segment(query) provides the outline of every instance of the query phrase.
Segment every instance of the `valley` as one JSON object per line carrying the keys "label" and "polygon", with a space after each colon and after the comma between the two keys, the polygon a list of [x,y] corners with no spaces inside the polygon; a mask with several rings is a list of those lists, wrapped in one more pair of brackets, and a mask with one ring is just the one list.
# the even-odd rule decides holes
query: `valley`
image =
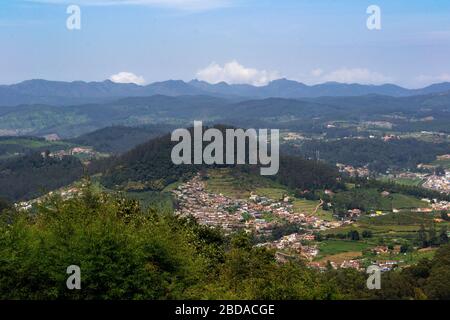
{"label": "valley", "polygon": [[130,319],[138,311],[151,319],[240,318],[287,319],[310,312],[314,317],[365,316],[369,309],[381,312],[381,301],[398,303],[390,317],[405,317],[405,312],[445,310],[445,304],[434,300],[450,300],[450,1],[380,0],[373,4],[362,1],[302,0],[17,0],[0,3],[0,306],[18,317],[24,310],[37,317],[44,305],[46,318],[58,307],[80,317],[97,310],[101,319],[108,312]]}
{"label": "valley", "polygon": [[[196,250],[207,250],[208,263],[217,264],[214,254],[228,260],[235,250],[244,250],[239,254],[257,254],[261,260],[269,253],[278,269],[295,264],[303,265],[302,273],[317,272],[316,277],[333,277],[333,272],[363,275],[368,266],[377,265],[387,277],[391,272],[403,276],[418,265],[440,257],[437,252],[448,244],[450,217],[449,167],[450,139],[448,128],[440,126],[448,118],[447,95],[431,95],[424,97],[387,97],[375,96],[368,100],[366,96],[292,99],[276,98],[249,100],[227,96],[170,96],[132,97],[87,105],[45,106],[21,106],[0,108],[0,130],[7,135],[0,137],[0,207],[10,214],[42,215],[43,211],[97,198],[120,203],[112,205],[126,221],[142,214],[153,219],[175,219],[169,228],[192,228],[203,235]],[[169,154],[176,143],[170,140],[170,132],[178,127],[192,128],[192,120],[203,120],[206,125],[223,131],[229,128],[259,126],[280,129],[281,139],[280,171],[274,176],[260,176],[259,165],[174,165]],[[349,297],[374,297],[358,289]],[[424,131],[417,123],[426,123],[431,131]],[[239,249],[233,249],[233,241],[241,243]],[[197,243],[189,240],[187,246]]]}

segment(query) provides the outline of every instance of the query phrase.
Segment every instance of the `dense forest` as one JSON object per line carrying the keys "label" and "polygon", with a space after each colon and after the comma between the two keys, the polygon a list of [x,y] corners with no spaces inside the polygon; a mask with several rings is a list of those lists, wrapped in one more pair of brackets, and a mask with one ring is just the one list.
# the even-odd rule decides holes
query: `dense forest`
{"label": "dense forest", "polygon": [[82,163],[77,158],[70,156],[63,157],[62,159],[49,157],[38,152],[29,154],[25,156],[0,161],[0,197],[11,201],[26,200],[35,198],[57,188],[67,185],[83,176],[84,171]]}
{"label": "dense forest", "polygon": [[[104,170],[102,181],[106,186],[111,187],[119,186],[123,187],[132,182],[135,189],[161,190],[167,185],[184,177],[188,177],[199,170],[202,166],[192,165],[175,165],[171,159],[171,152],[172,148],[176,143],[170,142],[170,136],[167,135],[162,137],[151,140],[138,146],[130,151],[115,159],[105,160],[99,162],[105,164],[106,170],[100,166],[99,170]],[[99,165],[94,163],[92,167]]]}
{"label": "dense forest", "polygon": [[[170,184],[181,179],[192,177],[195,173],[207,167],[206,165],[174,165],[171,159],[171,150],[176,143],[170,141],[170,134],[147,141],[123,154],[92,161],[86,169],[77,158],[66,156],[61,159],[47,156],[48,151],[36,152],[31,149],[24,155],[0,161],[0,196],[10,201],[26,200],[37,197],[45,193],[66,185],[80,178],[84,174],[101,174],[101,183],[110,188],[141,191],[146,190],[160,191]],[[338,188],[337,180],[338,174],[337,169],[320,162],[305,160],[299,157],[281,156],[279,173],[271,178],[293,189],[305,189]],[[134,143],[143,138],[146,134],[157,135],[160,131],[154,127],[135,136],[135,128],[111,127],[80,138],[79,143],[102,146],[106,149],[120,152],[125,149],[124,140],[113,141],[112,137],[126,132],[135,137]],[[234,170],[250,172],[259,175],[259,166],[238,165],[232,166]],[[46,150],[47,143],[42,139],[29,139],[25,141],[35,148]],[[218,165],[215,167],[225,167],[225,165]],[[225,129],[224,125],[217,128]]]}
{"label": "dense forest", "polygon": [[[366,287],[367,274],[350,269],[328,270],[322,273],[306,266],[302,260],[292,260],[286,263],[277,263],[273,251],[252,246],[251,236],[241,233],[226,237],[220,230],[201,226],[189,218],[180,219],[167,212],[159,212],[152,208],[143,212],[137,202],[116,195],[96,193],[88,186],[81,196],[64,201],[56,197],[50,198],[35,209],[31,217],[29,213],[6,210],[1,215],[0,234],[0,299],[7,299],[450,299],[450,246],[441,246],[432,260],[423,259],[418,265],[401,270],[382,273],[381,290],[369,291]],[[66,290],[66,270],[71,264],[81,267],[81,283],[83,290]]]}
{"label": "dense forest", "polygon": [[148,125],[146,126],[136,127],[114,126],[103,128],[80,136],[69,140],[70,142],[81,145],[90,146],[92,147],[97,151],[117,154],[118,153],[122,153],[130,150],[136,146],[165,133],[169,132],[173,129],[169,126]]}
{"label": "dense forest", "polygon": [[384,172],[390,168],[397,169],[415,169],[419,163],[429,163],[435,160],[437,155],[450,153],[450,144],[446,143],[433,143],[421,141],[414,139],[405,139],[393,140],[385,142],[377,139],[343,139],[334,141],[309,141],[304,143],[299,149],[291,150],[291,152],[300,153],[306,157],[310,157],[315,158],[318,151],[320,154],[320,158],[332,163],[342,163],[360,167],[368,165],[369,169],[378,172]]}
{"label": "dense forest", "polygon": [[[102,181],[107,187],[123,186],[137,189],[160,190],[169,184],[183,178],[188,178],[202,169],[214,167],[226,167],[227,165],[174,165],[171,159],[171,151],[176,142],[170,142],[170,134],[149,141],[114,159],[102,160],[91,164],[91,172],[104,171]],[[320,162],[307,160],[300,157],[281,155],[279,172],[271,178],[293,189],[317,189],[330,188],[334,189],[339,187],[338,179],[338,172],[336,168]],[[244,165],[229,165],[227,166],[240,170],[260,175],[259,166]],[[224,131],[225,126],[216,126]]]}
{"label": "dense forest", "polygon": [[336,168],[318,161],[306,160],[300,157],[288,156],[281,156],[280,161],[280,169],[278,173],[275,177],[280,183],[291,188],[291,189],[305,191],[306,189],[313,190],[334,189],[343,188],[342,184],[338,180],[339,174]]}
{"label": "dense forest", "polygon": [[[393,97],[373,95],[352,97],[327,97],[294,99],[272,97],[263,99],[239,98],[235,96],[215,97],[204,95],[190,95],[170,96],[170,92],[166,92],[168,96],[158,95],[124,98],[119,100],[67,106],[62,108],[58,105],[21,105],[14,107],[0,107],[0,130],[12,131],[18,134],[43,135],[55,133],[64,138],[73,138],[106,127],[115,125],[136,126],[155,124],[176,125],[180,127],[191,125],[194,120],[202,120],[209,123],[225,123],[240,127],[273,128],[318,133],[327,131],[326,124],[337,120],[352,123],[368,121],[390,121],[394,131],[408,132],[424,130],[449,133],[448,123],[450,119],[448,108],[450,97],[449,93],[407,97]],[[433,119],[430,121],[421,121],[426,118]]]}

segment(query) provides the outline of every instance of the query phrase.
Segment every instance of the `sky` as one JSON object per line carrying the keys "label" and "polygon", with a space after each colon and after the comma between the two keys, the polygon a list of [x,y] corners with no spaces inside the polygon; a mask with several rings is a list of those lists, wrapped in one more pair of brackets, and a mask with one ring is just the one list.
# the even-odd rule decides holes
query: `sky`
{"label": "sky", "polygon": [[[0,0],[0,84],[10,84],[30,79],[102,81],[108,79],[117,82],[130,82],[144,84],[171,79],[190,80],[196,78],[210,82],[247,83],[260,86],[280,77],[312,84],[330,81],[372,84],[393,83],[412,88],[416,88],[439,82],[450,81],[450,1],[445,0],[266,0],[5,0]],[[381,30],[369,30],[366,23],[371,14],[366,11],[371,4],[380,7]],[[69,5],[79,5],[81,29],[71,30],[67,28],[67,20],[74,17],[66,11]]]}

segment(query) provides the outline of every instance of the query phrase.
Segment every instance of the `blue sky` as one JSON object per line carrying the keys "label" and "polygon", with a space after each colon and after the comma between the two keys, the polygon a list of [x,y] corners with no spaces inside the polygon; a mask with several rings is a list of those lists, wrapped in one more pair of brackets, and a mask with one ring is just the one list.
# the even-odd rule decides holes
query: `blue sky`
{"label": "blue sky", "polygon": [[[435,82],[450,81],[450,0],[409,1],[400,0],[220,0],[16,0],[0,2],[0,83],[7,84],[34,78],[54,80],[77,80],[96,81],[110,78],[120,82],[130,81],[144,83],[172,79],[188,80],[198,78],[213,82],[249,83],[262,85],[273,79],[284,77],[311,84],[330,81],[370,83],[395,83],[409,87],[419,87]],[[81,9],[81,30],[70,31],[66,27],[67,14],[66,9],[69,4],[78,4]],[[374,4],[381,8],[381,30],[367,30],[367,7]]]}

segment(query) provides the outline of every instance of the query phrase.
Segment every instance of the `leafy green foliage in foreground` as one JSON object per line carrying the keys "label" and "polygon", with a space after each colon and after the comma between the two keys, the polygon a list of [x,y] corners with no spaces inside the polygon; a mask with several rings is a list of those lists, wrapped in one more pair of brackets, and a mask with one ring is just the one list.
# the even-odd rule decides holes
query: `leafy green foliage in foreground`
{"label": "leafy green foliage in foreground", "polygon": [[[67,200],[53,198],[42,204],[32,214],[4,210],[0,227],[0,299],[337,299],[360,298],[449,298],[449,278],[449,247],[441,248],[432,262],[426,261],[420,266],[408,273],[403,272],[392,275],[392,285],[383,283],[390,291],[375,294],[365,289],[366,277],[365,273],[349,270],[341,270],[320,272],[306,267],[301,260],[280,264],[275,261],[274,253],[265,249],[253,247],[249,236],[241,233],[227,239],[220,231],[201,226],[189,219],[180,219],[168,212],[142,211],[137,202],[118,196],[94,193],[86,188],[82,196]],[[74,264],[81,267],[81,290],[67,290],[66,285],[66,267]]]}

